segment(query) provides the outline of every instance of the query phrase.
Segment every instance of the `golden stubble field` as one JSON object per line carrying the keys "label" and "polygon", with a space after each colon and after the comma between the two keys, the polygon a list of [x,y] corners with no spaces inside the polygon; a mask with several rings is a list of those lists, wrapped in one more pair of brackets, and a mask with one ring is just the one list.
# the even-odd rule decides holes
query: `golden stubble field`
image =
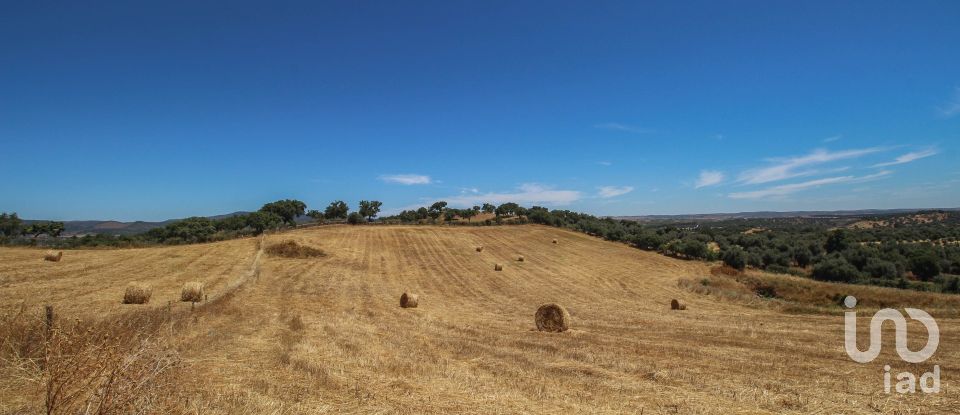
{"label": "golden stubble field", "polygon": [[[490,227],[372,226],[328,226],[267,236],[265,245],[290,240],[325,250],[327,256],[310,260],[262,256],[258,273],[218,303],[189,312],[175,302],[185,323],[169,333],[184,363],[176,386],[182,411],[193,413],[623,413],[665,414],[716,413],[955,413],[960,404],[956,389],[960,348],[957,319],[938,318],[942,345],[932,360],[919,364],[901,363],[894,350],[893,336],[885,333],[883,354],[871,364],[856,364],[843,349],[843,317],[838,315],[795,315],[695,294],[678,286],[679,279],[710,275],[708,263],[672,259],[565,230],[530,225]],[[204,280],[212,297],[246,276],[259,247],[256,239],[200,245],[126,250],[67,251],[59,264],[41,261],[42,250],[0,249],[0,311],[7,313],[23,309],[40,314],[43,304],[54,304],[58,317],[119,315],[122,311],[165,307],[177,299],[183,282]],[[918,375],[940,364],[943,388],[940,394],[887,395],[883,391],[883,364]],[[533,316],[539,303],[561,303],[572,313],[573,329],[561,334],[535,332]],[[0,392],[0,408],[5,412],[28,411],[37,398],[23,392],[31,389],[11,379]],[[130,281],[149,283],[155,291],[149,305],[120,305],[124,288]],[[420,295],[419,308],[401,310],[398,297],[406,290]],[[926,342],[919,325],[910,324],[912,350]],[[677,297],[689,305],[686,311],[670,311],[669,302]],[[861,316],[861,344],[866,345],[868,315]],[[505,264],[502,272],[494,272],[494,263]]]}

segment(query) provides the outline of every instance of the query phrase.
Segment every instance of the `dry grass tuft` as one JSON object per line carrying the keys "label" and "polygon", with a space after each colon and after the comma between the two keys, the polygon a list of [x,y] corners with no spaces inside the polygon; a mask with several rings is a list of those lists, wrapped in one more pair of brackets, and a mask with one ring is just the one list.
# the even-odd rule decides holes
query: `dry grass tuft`
{"label": "dry grass tuft", "polygon": [[186,408],[176,408],[181,402],[176,390],[181,362],[175,347],[163,334],[169,326],[165,314],[147,310],[139,310],[105,319],[89,320],[48,316],[45,320],[42,314],[25,313],[23,309],[15,315],[0,317],[0,374],[0,390],[5,394],[0,403],[0,413],[88,414],[180,413]]}
{"label": "dry grass tuft", "polygon": [[183,285],[181,292],[181,302],[198,302],[203,301],[205,293],[204,290],[204,284],[201,282],[188,282]]}
{"label": "dry grass tuft", "polygon": [[524,256],[523,255],[519,255],[521,256],[518,256],[517,261],[520,262],[524,262],[525,260]]}
{"label": "dry grass tuft", "polygon": [[714,275],[739,276],[741,273],[741,271],[727,265],[721,265],[723,266],[713,267],[710,272]]}
{"label": "dry grass tuft", "polygon": [[569,312],[559,304],[551,303],[542,305],[538,308],[535,314],[535,320],[536,326],[539,331],[556,332],[562,332],[568,330],[571,318]]}
{"label": "dry grass tuft", "polygon": [[403,308],[416,308],[418,305],[418,295],[406,292],[401,295],[400,300],[400,306]]}
{"label": "dry grass tuft", "polygon": [[44,256],[44,260],[47,261],[56,262],[60,262],[64,253],[61,251],[55,253],[52,251],[48,251]]}
{"label": "dry grass tuft", "polygon": [[131,333],[135,342],[97,332],[77,328],[64,330],[58,329],[54,330],[47,345],[46,365],[43,375],[47,391],[46,410],[50,413],[77,413],[108,414],[164,412],[161,408],[172,403],[164,401],[169,397],[168,392],[176,383],[176,370],[180,363],[178,355],[161,337],[143,337]]}
{"label": "dry grass tuft", "polygon": [[497,271],[502,271],[503,267],[503,265],[498,263],[496,265],[495,263],[494,270]]}
{"label": "dry grass tuft", "polygon": [[806,278],[779,274],[772,274],[751,270],[730,275],[721,267],[714,267],[711,271],[712,276],[695,279],[684,278],[679,281],[679,286],[695,293],[761,308],[773,308],[784,312],[804,314],[840,314],[845,310],[842,306],[842,300],[848,295],[852,295],[858,299],[858,309],[866,311],[888,308],[899,308],[908,307],[921,308],[940,317],[959,316],[955,295],[914,291],[883,287],[822,282]]}
{"label": "dry grass tuft", "polygon": [[287,258],[313,258],[326,256],[325,252],[319,249],[308,246],[302,245],[292,240],[287,240],[285,241],[271,245],[266,248],[266,252],[273,256]]}
{"label": "dry grass tuft", "polygon": [[150,286],[139,283],[130,283],[126,288],[123,299],[123,304],[144,304],[148,303],[152,295],[152,290]]}
{"label": "dry grass tuft", "polygon": [[296,332],[301,331],[305,328],[305,324],[300,314],[297,314],[291,318],[288,325],[291,330]]}

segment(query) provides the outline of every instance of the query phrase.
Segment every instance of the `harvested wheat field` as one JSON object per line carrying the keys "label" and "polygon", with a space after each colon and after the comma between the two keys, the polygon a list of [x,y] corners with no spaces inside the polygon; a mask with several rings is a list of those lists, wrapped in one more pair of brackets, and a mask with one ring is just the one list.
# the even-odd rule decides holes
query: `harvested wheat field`
{"label": "harvested wheat field", "polygon": [[[646,414],[819,413],[952,413],[960,404],[956,378],[960,373],[960,327],[957,319],[939,318],[940,348],[932,360],[916,365],[901,363],[894,350],[893,336],[885,336],[882,356],[870,364],[854,363],[843,348],[843,318],[840,314],[795,314],[693,292],[678,285],[679,280],[710,276],[710,264],[673,259],[564,230],[531,225],[492,227],[373,226],[328,226],[268,236],[265,244],[291,240],[327,253],[318,258],[284,258],[258,254],[258,241],[249,239],[202,245],[150,249],[69,251],[60,263],[45,262],[37,250],[0,248],[0,307],[6,314],[24,307],[39,315],[45,303],[53,304],[62,318],[78,312],[109,316],[132,308],[161,309],[171,301],[182,310],[171,318],[186,322],[167,334],[182,360],[181,375],[168,389],[178,412],[223,414],[286,413],[642,413]],[[920,374],[940,364],[943,390],[938,395],[883,393],[883,364]],[[0,408],[5,412],[42,412],[42,398],[23,393],[30,389],[12,380],[0,383]],[[569,330],[559,333],[538,331],[533,317],[539,305],[559,303],[569,314]],[[191,312],[188,305],[176,304],[184,282],[203,280],[211,297],[237,286],[220,300]],[[148,282],[154,291],[149,305],[121,305],[124,289],[130,281]],[[396,298],[405,291],[418,294],[418,308],[400,309]],[[514,260],[521,251],[525,260],[495,272],[492,264]],[[910,339],[911,350],[919,350],[926,338],[918,334]],[[673,298],[688,306],[684,313],[669,310]],[[866,317],[861,317],[861,344],[866,345]],[[256,278],[248,278],[251,267],[260,268]]]}
{"label": "harvested wheat field", "polygon": [[238,275],[248,268],[257,251],[257,239],[249,238],[218,243],[156,248],[78,250],[68,251],[61,262],[50,262],[42,260],[41,250],[22,248],[0,248],[0,313],[15,311],[22,307],[33,308],[51,303],[58,313],[74,316],[100,315],[131,309],[121,303],[126,289],[130,282],[142,282],[151,285],[153,293],[150,304],[166,306],[169,301],[178,302],[183,284],[202,277],[209,292],[221,290]]}

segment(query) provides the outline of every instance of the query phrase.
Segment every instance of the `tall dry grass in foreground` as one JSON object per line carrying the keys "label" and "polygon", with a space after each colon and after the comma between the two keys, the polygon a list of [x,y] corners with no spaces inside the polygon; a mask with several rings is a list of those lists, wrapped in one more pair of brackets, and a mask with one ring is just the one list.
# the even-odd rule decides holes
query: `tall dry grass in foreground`
{"label": "tall dry grass in foreground", "polygon": [[[173,302],[168,298],[166,306],[108,308],[83,314],[69,304],[58,303],[41,311],[21,300],[16,308],[6,307],[0,314],[0,413],[96,414],[169,413],[190,413],[191,390],[183,387],[190,372],[179,351],[194,342],[189,335],[199,315],[214,312],[219,302],[215,300],[196,308],[172,308]],[[242,266],[242,272],[219,295],[220,302],[229,301],[237,288],[259,269],[259,252],[251,265]],[[152,289],[142,283],[131,283],[123,293],[125,304],[145,304],[152,295]],[[203,283],[187,282],[179,294],[193,300],[206,299]],[[114,296],[111,304],[120,304]],[[184,248],[189,251],[203,246]],[[103,251],[110,255],[116,251]],[[245,258],[241,253],[233,256]],[[151,270],[146,266],[141,272]]]}
{"label": "tall dry grass in foreground", "polygon": [[116,319],[90,321],[53,318],[22,312],[0,318],[0,371],[4,379],[3,388],[14,390],[21,399],[7,402],[4,409],[13,413],[92,414],[162,413],[174,410],[178,402],[174,398],[181,365],[179,355],[164,332],[170,329],[165,315],[158,312],[143,311],[129,314]]}

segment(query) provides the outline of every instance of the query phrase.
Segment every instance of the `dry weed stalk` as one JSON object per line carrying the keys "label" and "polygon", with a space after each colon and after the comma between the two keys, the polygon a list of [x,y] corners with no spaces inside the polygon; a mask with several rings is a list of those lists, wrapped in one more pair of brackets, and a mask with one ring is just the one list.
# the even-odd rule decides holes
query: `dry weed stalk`
{"label": "dry weed stalk", "polygon": [[38,396],[33,402],[35,408],[20,408],[26,412],[43,412],[49,414],[103,414],[162,413],[176,403],[171,398],[180,360],[173,348],[160,334],[163,319],[159,313],[131,316],[126,320],[87,322],[76,320],[48,328],[43,317],[30,318],[21,314],[5,319],[0,337],[3,347],[0,351],[0,367],[5,375],[11,375],[21,387],[32,385]]}

